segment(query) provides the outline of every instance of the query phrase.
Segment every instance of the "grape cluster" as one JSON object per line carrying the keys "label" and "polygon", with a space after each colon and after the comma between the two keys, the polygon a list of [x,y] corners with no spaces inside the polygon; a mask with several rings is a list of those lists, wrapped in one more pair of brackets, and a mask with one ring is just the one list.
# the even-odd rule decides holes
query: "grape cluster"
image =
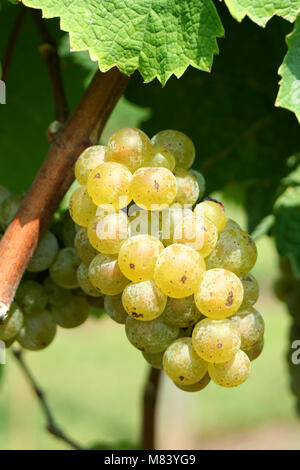
{"label": "grape cluster", "polygon": [[[23,348],[34,351],[44,349],[52,342],[56,334],[57,326],[64,328],[73,328],[83,324],[92,311],[91,306],[96,306],[103,307],[103,296],[93,288],[89,293],[80,287],[81,261],[74,247],[74,239],[79,229],[70,217],[69,212],[66,210],[55,214],[52,224],[42,237],[30,261],[20,284],[6,320],[0,323],[0,340],[5,342],[6,347],[10,347],[16,340]],[[23,199],[23,195],[11,195],[4,187],[0,186],[0,237],[15,215]]]}
{"label": "grape cluster", "polygon": [[[171,130],[161,131],[150,140],[140,129],[124,128],[112,135],[107,146],[91,146],[82,153],[75,166],[75,175],[80,187],[74,191],[70,199],[69,208],[71,217],[80,227],[75,238],[75,250],[81,261],[77,271],[77,279],[83,291],[90,296],[104,294],[104,310],[117,323],[124,324],[128,340],[154,368],[163,369],[176,386],[185,391],[201,391],[211,380],[224,387],[234,387],[248,379],[251,361],[258,357],[263,347],[264,322],[260,313],[254,308],[259,292],[257,281],[249,272],[256,262],[257,254],[255,243],[234,220],[226,219],[223,204],[209,198],[204,199],[205,181],[201,173],[190,169],[195,159],[195,147],[189,137],[179,131]],[[57,279],[52,267],[52,278]]]}

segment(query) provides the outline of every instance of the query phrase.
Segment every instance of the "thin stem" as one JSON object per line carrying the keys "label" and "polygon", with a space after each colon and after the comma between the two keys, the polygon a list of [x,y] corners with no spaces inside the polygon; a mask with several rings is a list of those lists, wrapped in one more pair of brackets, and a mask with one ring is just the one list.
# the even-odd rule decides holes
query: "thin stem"
{"label": "thin stem", "polygon": [[21,28],[26,11],[26,8],[22,5],[18,16],[10,37],[3,62],[2,75],[1,79],[4,81],[6,80],[8,71],[12,58],[15,47]]}
{"label": "thin stem", "polygon": [[40,406],[46,420],[46,428],[48,432],[59,439],[63,441],[67,444],[74,449],[79,450],[83,450],[84,448],[64,433],[61,429],[56,422],[52,412],[47,402],[44,392],[38,384],[32,373],[23,358],[22,350],[14,348],[12,350],[13,354],[24,374],[31,386],[35,394],[39,401]]}
{"label": "thin stem", "polygon": [[145,387],[143,399],[143,420],[142,425],[141,448],[144,450],[155,450],[155,431],[156,413],[156,409],[160,377],[160,370],[151,368]]}

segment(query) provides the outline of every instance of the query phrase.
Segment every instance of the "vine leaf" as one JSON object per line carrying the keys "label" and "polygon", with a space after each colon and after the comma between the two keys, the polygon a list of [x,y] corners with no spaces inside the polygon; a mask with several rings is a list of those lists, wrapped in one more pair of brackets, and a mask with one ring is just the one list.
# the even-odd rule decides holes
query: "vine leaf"
{"label": "vine leaf", "polygon": [[99,61],[100,70],[104,72],[116,65],[124,74],[131,75],[136,69],[140,72],[146,82],[151,82],[156,76],[163,85],[173,74],[179,78],[189,65],[208,72],[212,65],[214,54],[218,53],[217,37],[221,37],[224,33],[222,25],[212,0],[136,0],[131,2],[127,0],[23,0],[24,4],[30,7],[42,9],[44,17],[48,18],[60,16],[61,22],[61,28],[69,33],[72,50],[81,50],[88,49],[92,59]]}
{"label": "vine leaf", "polygon": [[224,0],[233,17],[240,21],[242,21],[246,15],[254,22],[261,26],[265,26],[268,21],[275,15],[282,17],[291,22],[295,21],[296,17],[300,12],[300,0]]}
{"label": "vine leaf", "polygon": [[282,64],[279,70],[279,74],[283,77],[280,83],[280,88],[277,99],[276,105],[289,109],[295,113],[300,122],[300,47],[300,16],[296,21],[293,32],[287,37],[288,51]]}

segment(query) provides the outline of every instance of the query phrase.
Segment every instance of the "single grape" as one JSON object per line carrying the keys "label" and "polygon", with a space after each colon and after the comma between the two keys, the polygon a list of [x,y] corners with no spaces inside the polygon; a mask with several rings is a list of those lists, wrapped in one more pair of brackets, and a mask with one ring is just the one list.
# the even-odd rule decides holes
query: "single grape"
{"label": "single grape", "polygon": [[37,313],[45,309],[48,301],[48,297],[47,293],[45,289],[42,285],[37,282],[32,280],[26,281],[21,283],[16,293],[16,300],[18,304],[22,310],[24,314],[28,314],[28,315]]}
{"label": "single grape", "polygon": [[258,299],[259,295],[259,286],[257,281],[254,276],[249,273],[240,278],[243,285],[243,288],[244,292],[243,301],[240,307],[241,311],[242,310],[247,307],[250,306],[254,305]]}
{"label": "single grape", "polygon": [[246,381],[250,373],[250,361],[246,353],[241,350],[236,352],[235,356],[226,362],[219,364],[208,364],[208,371],[211,378],[215,383],[223,387],[229,388],[237,386],[241,384]]}
{"label": "single grape", "polygon": [[163,130],[158,133],[152,137],[151,142],[153,146],[157,146],[165,148],[169,150],[174,154],[176,161],[176,166],[181,167],[187,169],[191,167],[194,161],[195,157],[195,147],[193,143],[189,137],[185,134],[179,131],[175,130]]}
{"label": "single grape", "polygon": [[197,289],[202,279],[205,268],[205,264],[201,255],[192,248],[184,245],[177,244],[173,244],[164,249],[159,256],[156,264],[154,276],[155,282],[162,292],[169,297],[180,298],[187,297],[193,294]]}
{"label": "single grape", "polygon": [[264,321],[262,316],[254,307],[249,307],[245,309],[238,311],[235,315],[231,317],[231,321],[235,324],[239,331],[241,336],[241,347],[243,350],[247,350],[251,348],[254,344],[260,341],[263,336],[264,332]]}
{"label": "single grape", "polygon": [[198,392],[202,390],[209,384],[211,380],[209,375],[207,372],[204,377],[198,382],[194,383],[196,384],[187,385],[181,384],[174,382],[175,386],[182,390],[182,391],[189,392]]}
{"label": "single grape", "polygon": [[176,161],[174,155],[167,149],[160,147],[154,147],[151,151],[150,155],[148,159],[143,166],[148,167],[164,167],[172,171],[174,170],[176,163]]}
{"label": "single grape", "polygon": [[245,350],[243,349],[249,358],[251,362],[258,358],[263,350],[264,344],[264,338],[262,337],[258,342],[252,345],[249,349]]}
{"label": "single grape", "polygon": [[5,342],[16,336],[22,327],[24,319],[23,314],[17,303],[13,302],[11,306],[7,316],[5,320],[0,323],[0,340],[5,341]]}
{"label": "single grape", "polygon": [[59,307],[64,305],[69,301],[71,297],[71,293],[70,290],[67,290],[61,287],[54,282],[51,277],[47,277],[43,282],[43,286],[46,292],[48,297],[48,301],[50,305]]}
{"label": "single grape", "polygon": [[69,211],[71,217],[75,223],[82,227],[87,227],[90,221],[95,217],[96,213],[97,207],[92,200],[88,193],[86,187],[78,187],[73,193],[69,201]]}
{"label": "single grape", "polygon": [[89,241],[87,231],[88,230],[84,228],[80,228],[78,232],[76,234],[74,242],[74,246],[77,254],[83,263],[89,265],[93,259],[99,252],[94,248],[92,246]]}
{"label": "single grape", "polygon": [[180,332],[179,328],[168,325],[159,317],[154,320],[146,322],[142,322],[134,319],[130,316],[126,319],[125,328],[126,334],[129,341],[133,346],[142,351],[146,351],[150,353],[157,353],[166,350],[170,343],[178,338]]}
{"label": "single grape", "polygon": [[137,205],[148,210],[160,210],[174,201],[177,190],[177,186],[176,179],[172,172],[166,168],[160,167],[145,167],[137,170],[133,175],[131,187],[132,198]]}
{"label": "single grape", "polygon": [[34,315],[27,316],[24,320],[24,324],[17,337],[17,340],[22,347],[26,349],[34,351],[41,350],[47,347],[53,340],[56,334],[56,324],[51,313],[46,310],[44,310],[39,313]]}
{"label": "single grape", "polygon": [[6,228],[14,218],[23,200],[24,196],[24,194],[19,194],[17,195],[8,195],[10,196],[4,198],[0,204],[0,226],[2,229],[6,229]]}
{"label": "single grape", "polygon": [[195,324],[199,320],[201,316],[200,312],[195,304],[193,295],[188,297],[178,299],[169,297],[167,301],[166,307],[163,313],[163,317],[166,323],[175,326],[182,328],[186,328]]}
{"label": "single grape", "polygon": [[0,186],[0,204],[7,198],[11,195],[8,189],[1,185]]}
{"label": "single grape", "polygon": [[206,186],[205,179],[201,173],[196,170],[192,169],[188,169],[190,170],[188,171],[196,177],[199,189],[199,195],[198,200],[202,199],[204,195]]}
{"label": "single grape", "polygon": [[86,185],[89,176],[94,169],[101,164],[106,161],[106,147],[101,145],[94,145],[96,146],[91,146],[84,150],[81,154],[76,162],[75,167],[75,176],[78,182],[82,185]]}
{"label": "single grape", "polygon": [[154,279],[154,269],[158,257],[164,248],[163,244],[156,238],[149,235],[137,235],[130,238],[123,243],[119,251],[118,260],[119,266],[123,274],[129,279],[134,282],[146,281]]}
{"label": "single grape", "polygon": [[238,328],[229,320],[212,320],[206,318],[197,323],[193,330],[192,337],[193,346],[198,355],[204,360],[210,363],[221,363],[226,361],[233,357],[234,355],[239,349],[241,345],[241,337]]}
{"label": "single grape", "polygon": [[65,248],[60,250],[56,259],[54,263],[50,268],[50,275],[55,283],[62,287],[66,289],[72,289],[78,287],[77,270],[80,264],[80,260],[74,248]]}
{"label": "single grape", "polygon": [[243,299],[243,286],[241,281],[235,274],[230,271],[216,268],[205,271],[203,278],[195,294],[195,302],[201,313],[210,318],[216,320],[222,319],[231,316],[239,309]]}
{"label": "single grape", "polygon": [[174,243],[181,243],[195,249],[201,255],[205,258],[213,251],[217,243],[218,238],[218,234],[216,226],[210,220],[205,217],[198,217],[189,214],[183,218],[175,228],[173,237]]}
{"label": "single grape", "polygon": [[88,237],[91,244],[98,251],[105,254],[118,254],[118,253],[123,242],[129,238],[129,221],[127,216],[123,211],[116,213],[111,213],[103,217],[97,217],[91,221],[88,227]]}
{"label": "single grape", "polygon": [[187,385],[191,385],[198,382],[206,375],[208,364],[197,354],[192,345],[192,338],[179,338],[172,343],[166,350],[163,357],[163,368],[167,375],[176,383]]}
{"label": "single grape", "polygon": [[129,280],[125,277],[121,271],[119,266],[117,257],[113,255],[98,254],[89,265],[89,277],[90,281],[95,288],[99,290],[104,294],[109,295],[116,295],[121,293],[129,282]]}
{"label": "single grape", "polygon": [[114,133],[109,140],[106,153],[106,160],[123,164],[132,172],[143,166],[148,159],[150,155],[152,148],[150,140],[144,132],[135,128],[123,128]]}
{"label": "single grape", "polygon": [[54,319],[57,324],[63,328],[74,328],[79,326],[84,323],[87,319],[89,314],[89,305],[85,297],[73,295],[67,304],[60,307],[52,307],[51,310]]}
{"label": "single grape", "polygon": [[167,300],[167,296],[163,294],[155,284],[154,281],[145,281],[141,282],[128,284],[123,291],[122,298],[123,305],[129,316],[141,321],[148,321],[153,320],[161,315],[165,308]]}
{"label": "single grape", "polygon": [[223,230],[231,230],[239,232],[243,230],[241,229],[240,225],[237,222],[232,219],[227,219],[226,222],[226,224]]}
{"label": "single grape", "polygon": [[145,351],[143,352],[142,353],[144,358],[152,367],[156,369],[161,370],[163,369],[163,359],[164,351],[163,351],[156,353],[150,353],[146,351]]}
{"label": "single grape", "polygon": [[218,231],[220,231],[224,229],[226,225],[226,219],[224,211],[224,206],[216,201],[212,200],[206,200],[197,204],[194,210],[194,214],[198,217],[205,217],[212,221],[215,226],[216,226]]}
{"label": "single grape", "polygon": [[35,273],[44,271],[50,268],[57,256],[59,247],[58,242],[56,238],[50,231],[46,231],[40,240],[34,253],[27,267],[27,271]]}
{"label": "single grape", "polygon": [[122,294],[117,294],[119,295],[106,295],[104,298],[104,309],[107,314],[111,319],[120,324],[125,324],[128,315],[124,308],[122,301]]}
{"label": "single grape", "polygon": [[89,267],[83,263],[81,263],[78,268],[77,271],[77,277],[78,283],[81,288],[83,292],[90,296],[97,297],[103,296],[100,290],[93,286],[89,278]]}
{"label": "single grape", "polygon": [[177,191],[174,202],[179,203],[183,205],[188,204],[192,205],[195,204],[199,197],[200,191],[196,177],[188,171],[182,168],[175,168],[174,173],[177,184]]}

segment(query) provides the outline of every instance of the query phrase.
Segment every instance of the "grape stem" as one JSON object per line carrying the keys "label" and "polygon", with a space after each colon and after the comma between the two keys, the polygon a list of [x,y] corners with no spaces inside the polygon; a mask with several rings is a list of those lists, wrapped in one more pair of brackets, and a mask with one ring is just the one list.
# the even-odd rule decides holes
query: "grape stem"
{"label": "grape stem", "polygon": [[10,37],[3,62],[2,73],[1,79],[4,81],[6,80],[9,67],[13,54],[15,47],[23,22],[26,11],[26,8],[22,5],[14,26]]}
{"label": "grape stem", "polygon": [[24,360],[23,355],[21,349],[12,348],[13,354],[23,372],[30,384],[35,394],[39,401],[41,408],[46,420],[46,428],[48,432],[57,438],[63,441],[67,444],[74,449],[79,450],[83,450],[84,448],[64,433],[58,425],[55,420],[52,412],[47,402],[44,392],[38,384],[32,373]]}
{"label": "grape stem", "polygon": [[[9,307],[12,301],[21,278],[42,234],[51,220],[56,209],[63,196],[71,184],[74,178],[74,165],[78,157],[85,148],[98,142],[99,137],[110,114],[129,82],[129,77],[125,76],[117,68],[113,68],[105,73],[97,71],[78,106],[66,123],[63,129],[52,142],[47,156],[24,199],[22,204],[14,219],[7,229],[0,243],[0,302]],[[5,316],[1,316],[0,321],[4,321]]]}
{"label": "grape stem", "polygon": [[158,394],[161,371],[155,368],[151,368],[145,387],[144,391],[143,402],[143,417],[142,428],[141,445],[141,449],[146,450],[155,450],[155,434],[156,412],[156,407],[158,399]]}

